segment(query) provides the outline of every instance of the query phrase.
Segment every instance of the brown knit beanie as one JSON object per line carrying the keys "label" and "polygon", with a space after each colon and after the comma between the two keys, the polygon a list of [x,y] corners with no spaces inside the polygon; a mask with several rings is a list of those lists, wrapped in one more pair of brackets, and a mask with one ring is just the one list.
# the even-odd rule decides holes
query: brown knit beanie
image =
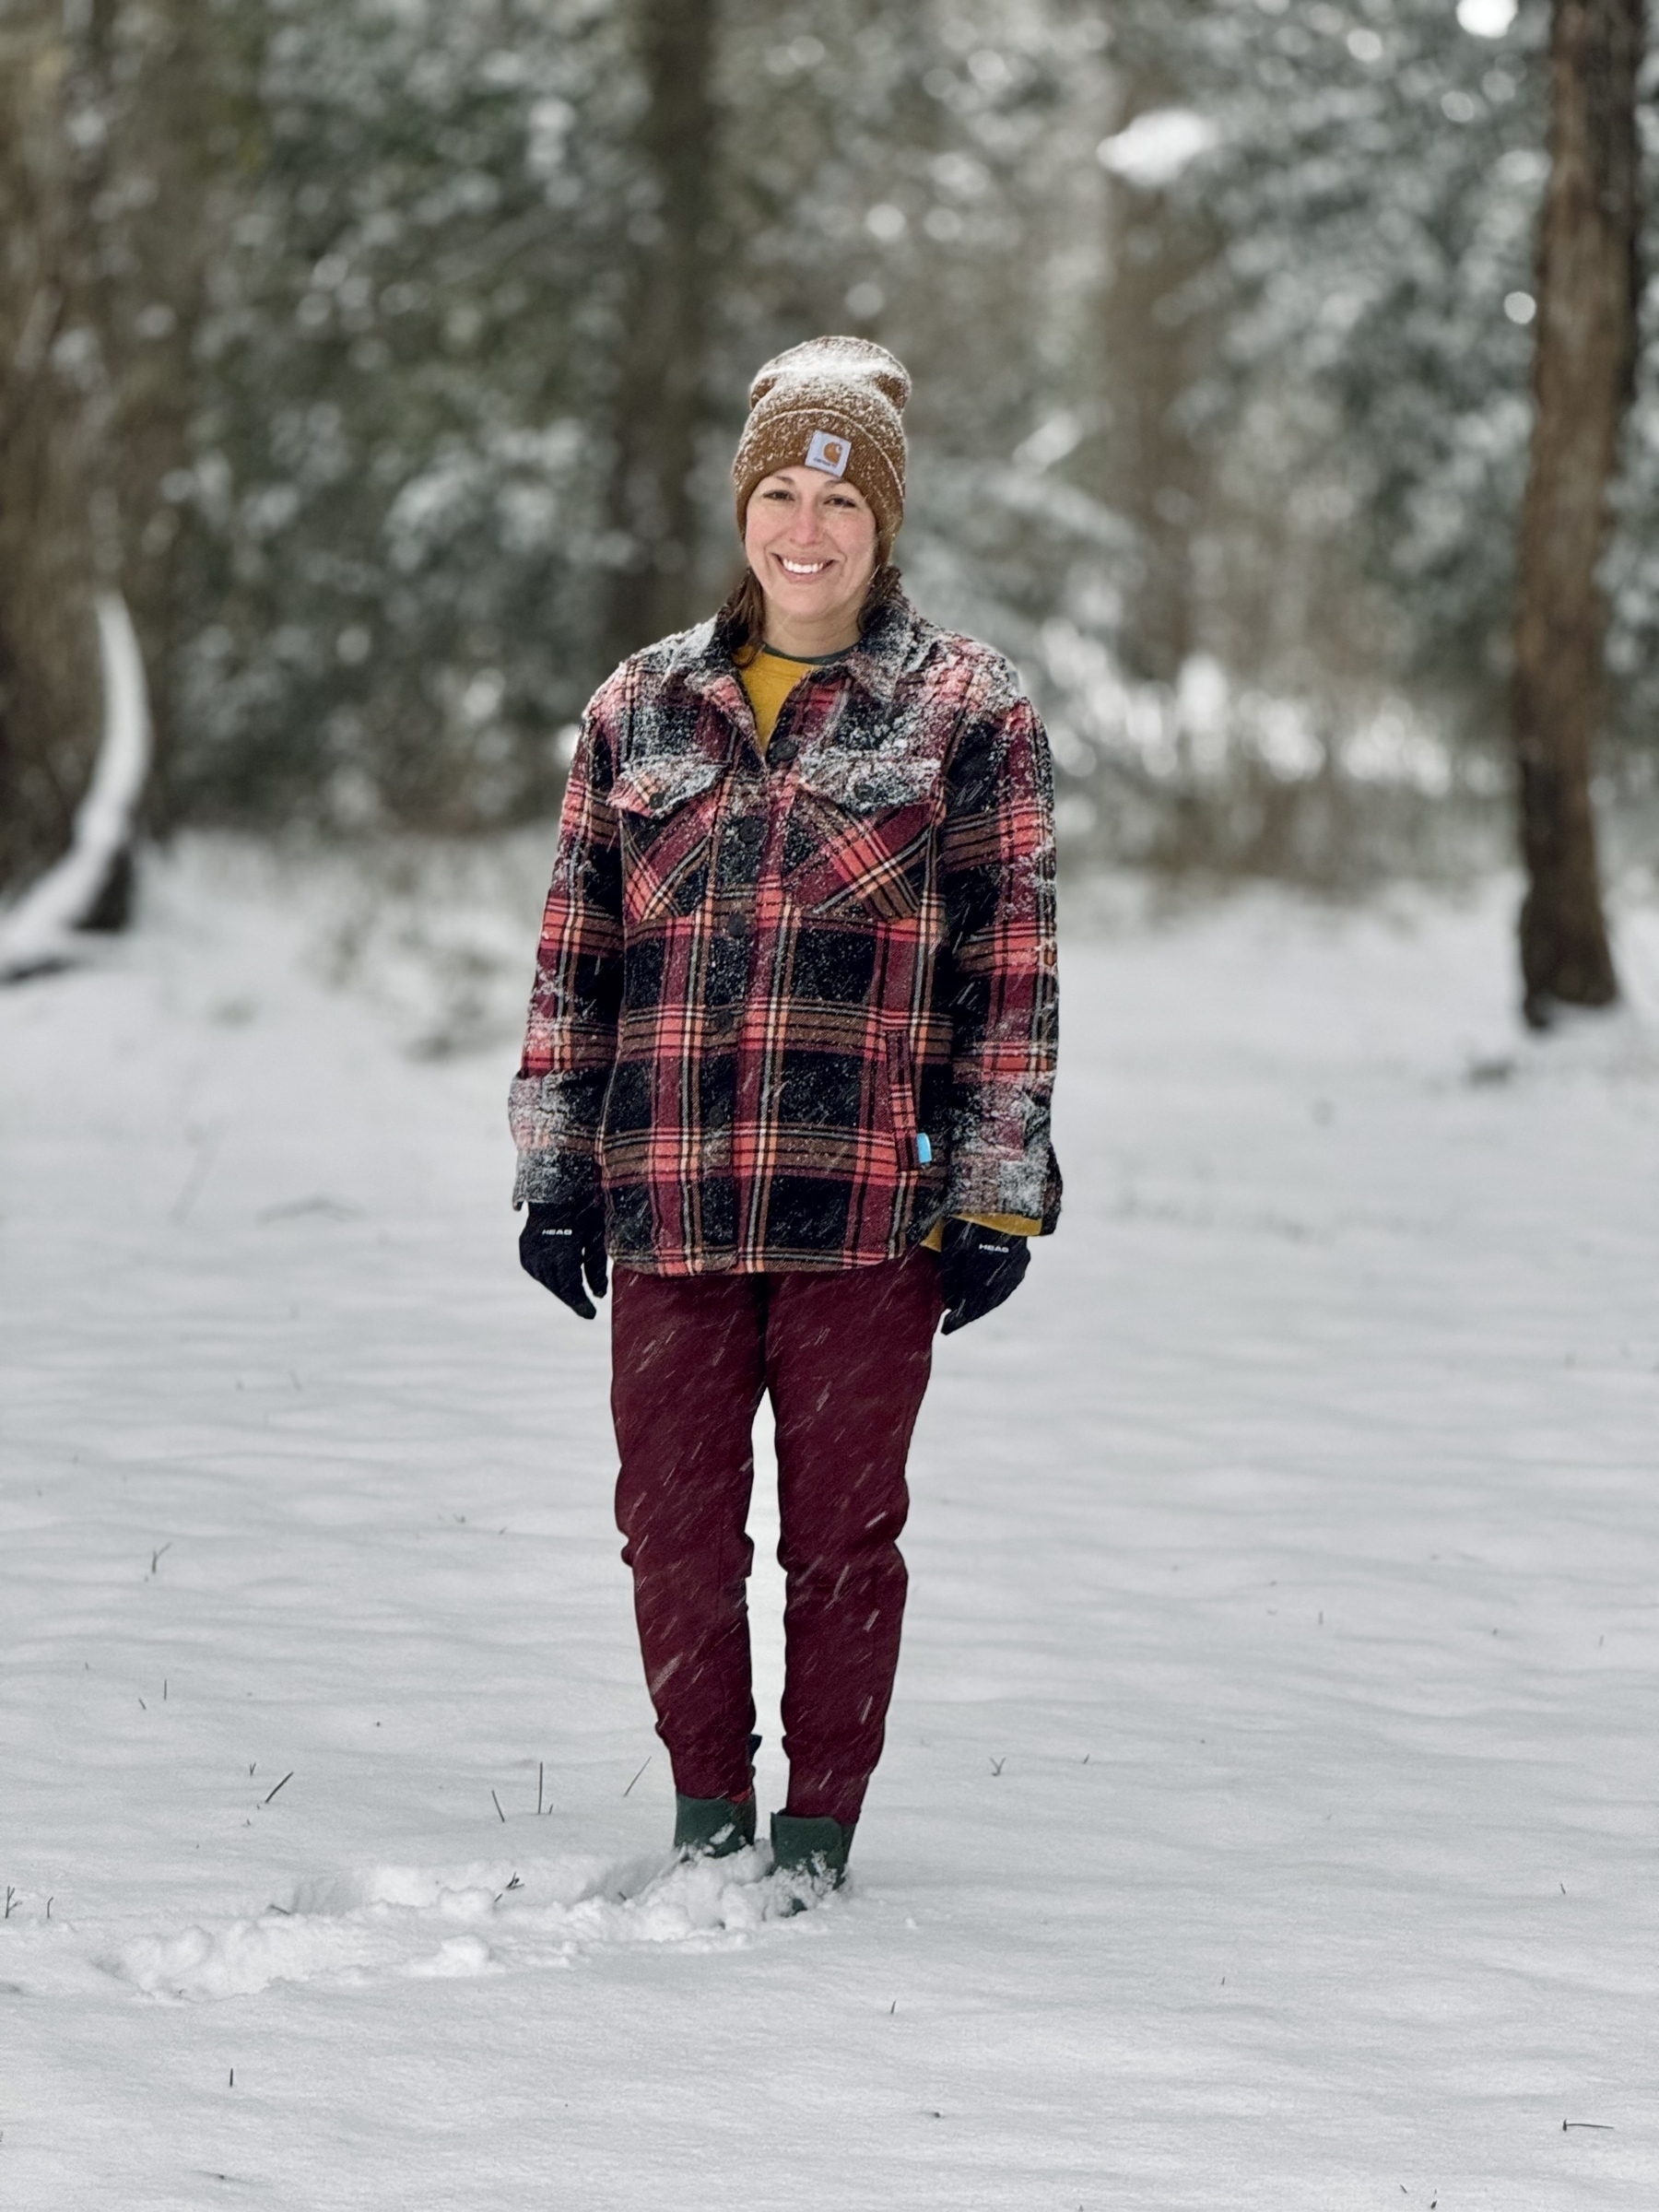
{"label": "brown knit beanie", "polygon": [[803,343],[771,359],[758,373],[748,393],[751,411],[732,467],[738,528],[741,535],[750,497],[763,477],[792,466],[806,465],[848,481],[863,495],[877,519],[878,562],[886,562],[903,517],[907,450],[900,413],[910,395],[910,376],[895,357],[875,343],[852,336],[823,336]]}

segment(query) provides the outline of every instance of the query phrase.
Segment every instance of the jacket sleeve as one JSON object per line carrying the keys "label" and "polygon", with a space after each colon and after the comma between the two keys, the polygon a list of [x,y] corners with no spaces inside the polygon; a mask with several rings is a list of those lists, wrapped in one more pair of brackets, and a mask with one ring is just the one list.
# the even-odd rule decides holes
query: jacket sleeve
{"label": "jacket sleeve", "polygon": [[510,1093],[510,1122],[519,1158],[512,1205],[579,1203],[600,1194],[598,1147],[606,1093],[615,1058],[623,955],[619,829],[609,794],[615,754],[600,700],[595,700],[584,721],[564,800],[553,875],[543,915],[523,1058]]}
{"label": "jacket sleeve", "polygon": [[1062,1185],[1049,1135],[1058,1030],[1052,771],[1045,733],[1029,700],[1017,696],[969,721],[947,762],[940,862],[947,940],[944,994],[953,1029],[949,1176],[945,1210],[957,1217],[1020,1217],[1051,1232],[1058,1219]]}

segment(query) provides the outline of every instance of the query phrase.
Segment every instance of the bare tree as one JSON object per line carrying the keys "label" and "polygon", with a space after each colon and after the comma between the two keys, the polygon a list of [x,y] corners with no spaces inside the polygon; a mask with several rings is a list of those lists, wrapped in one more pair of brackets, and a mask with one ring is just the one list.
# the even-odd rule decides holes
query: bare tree
{"label": "bare tree", "polygon": [[646,97],[638,130],[640,195],[629,225],[630,249],[615,404],[614,521],[629,542],[611,591],[604,641],[612,661],[689,620],[698,610],[697,507],[692,478],[707,404],[704,386],[711,304],[717,293],[718,245],[712,234],[716,118],[712,88],[716,53],[715,0],[636,0],[637,46]]}
{"label": "bare tree", "polygon": [[1553,0],[1549,170],[1539,237],[1534,438],[1522,533],[1512,709],[1518,762],[1522,848],[1529,882],[1519,925],[1526,1019],[1543,1027],[1556,1006],[1605,1006],[1618,992],[1600,900],[1590,785],[1591,753],[1602,713],[1606,611],[1595,574],[1607,535],[1607,495],[1635,366],[1639,171],[1634,94],[1643,31],[1642,0]]}
{"label": "bare tree", "polygon": [[[155,700],[165,700],[177,513],[162,488],[184,461],[192,337],[199,313],[206,254],[212,105],[201,10],[183,0],[86,0],[72,9],[53,0],[14,0],[0,26],[0,883],[9,888],[38,875],[65,852],[104,721],[93,606],[97,593],[121,592],[137,625]],[[121,844],[82,919],[89,926],[120,926],[129,903],[130,846]]]}
{"label": "bare tree", "polygon": [[170,747],[171,666],[179,626],[181,503],[168,493],[187,482],[189,422],[194,403],[193,348],[203,312],[208,265],[253,130],[238,96],[250,70],[253,40],[230,11],[202,7],[197,0],[89,0],[80,68],[82,100],[108,118],[102,162],[83,178],[86,231],[96,258],[88,273],[88,317],[99,332],[108,384],[99,484],[106,567],[113,569],[135,627],[147,670],[162,789],[152,795],[165,808],[165,771]]}
{"label": "bare tree", "polygon": [[88,776],[98,724],[98,677],[91,606],[93,578],[88,450],[93,429],[88,387],[90,341],[78,319],[79,258],[72,149],[63,128],[65,88],[71,68],[61,8],[44,0],[10,7],[0,26],[0,888],[36,876],[67,846],[76,806]]}

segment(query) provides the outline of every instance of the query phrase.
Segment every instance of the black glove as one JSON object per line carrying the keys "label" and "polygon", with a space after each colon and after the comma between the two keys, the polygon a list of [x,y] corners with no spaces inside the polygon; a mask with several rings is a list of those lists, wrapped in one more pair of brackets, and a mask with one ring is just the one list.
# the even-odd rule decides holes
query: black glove
{"label": "black glove", "polygon": [[1030,1264],[1027,1238],[994,1230],[967,1220],[950,1219],[945,1225],[942,1252],[941,1288],[946,1309],[942,1333],[947,1335],[977,1320],[1005,1301],[1019,1285]]}
{"label": "black glove", "polygon": [[607,1283],[603,1204],[595,1198],[578,1206],[530,1204],[519,1243],[521,1265],[531,1277],[583,1319],[594,1318],[596,1310],[583,1291],[582,1277],[595,1298],[604,1297]]}

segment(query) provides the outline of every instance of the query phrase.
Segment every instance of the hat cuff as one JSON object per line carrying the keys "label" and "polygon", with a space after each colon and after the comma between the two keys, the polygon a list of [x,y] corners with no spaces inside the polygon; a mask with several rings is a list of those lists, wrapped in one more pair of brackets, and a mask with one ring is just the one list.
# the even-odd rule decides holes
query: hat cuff
{"label": "hat cuff", "polygon": [[810,466],[806,458],[814,430],[827,430],[847,441],[852,454],[839,479],[852,484],[870,507],[884,544],[889,544],[902,524],[905,498],[904,484],[878,442],[865,430],[821,407],[781,410],[752,426],[739,448],[733,468],[737,527],[743,533],[749,499],[765,477],[794,466]]}

